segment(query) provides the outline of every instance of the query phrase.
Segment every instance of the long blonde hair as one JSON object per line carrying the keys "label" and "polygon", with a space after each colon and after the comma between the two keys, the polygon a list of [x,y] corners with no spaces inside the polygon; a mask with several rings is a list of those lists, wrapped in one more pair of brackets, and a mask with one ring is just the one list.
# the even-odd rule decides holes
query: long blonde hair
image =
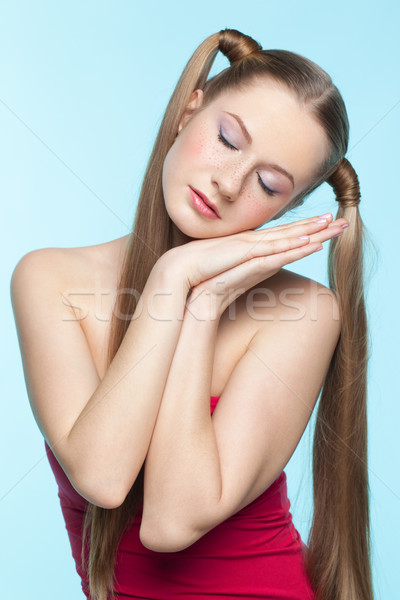
{"label": "long blonde hair", "polygon": [[[358,207],[360,196],[357,175],[345,156],[348,147],[349,125],[343,98],[327,73],[306,57],[284,50],[265,50],[252,38],[232,29],[225,29],[206,38],[194,52],[184,69],[166,109],[145,173],[132,232],[121,270],[118,288],[130,288],[142,293],[151,269],[160,256],[172,247],[171,221],[165,208],[162,187],[162,167],[167,153],[174,142],[180,118],[194,89],[201,88],[204,92],[203,107],[223,91],[238,88],[245,89],[247,83],[266,76],[286,85],[300,102],[308,105],[314,118],[323,128],[330,143],[330,153],[324,164],[318,166],[312,184],[291,202],[285,211],[301,204],[308,195],[325,180],[332,185],[338,204],[338,215],[348,219],[349,227],[345,235],[332,239],[329,251],[329,283],[338,296],[342,322],[341,334],[330,365],[318,405],[313,447],[313,492],[314,508],[305,563],[317,600],[373,600],[370,560],[369,505],[367,459],[366,381],[368,356],[366,315],[363,288],[363,240],[364,230]],[[135,482],[122,505],[114,509],[105,509],[89,503],[82,533],[82,565],[88,575],[91,597],[95,600],[114,598],[114,574],[116,553],[122,534],[133,521],[143,498],[143,465]],[[108,366],[113,359],[129,326],[129,318],[119,319],[116,315],[133,315],[139,298],[130,294],[118,294],[113,312],[108,347]],[[218,50],[228,58],[231,65],[217,75],[206,80]],[[88,560],[85,552],[89,544]]]}

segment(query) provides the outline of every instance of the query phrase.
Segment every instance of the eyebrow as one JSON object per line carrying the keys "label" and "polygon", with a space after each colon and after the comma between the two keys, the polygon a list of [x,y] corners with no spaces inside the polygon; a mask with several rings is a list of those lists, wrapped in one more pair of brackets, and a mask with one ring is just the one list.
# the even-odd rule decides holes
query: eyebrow
{"label": "eyebrow", "polygon": [[[233,113],[226,111],[222,111],[235,118],[238,123],[247,142],[251,144],[253,140],[245,126],[241,118],[237,115]],[[279,172],[288,178],[291,182],[294,189],[295,183],[293,176],[289,172],[279,165],[274,163],[269,163],[269,167]]]}

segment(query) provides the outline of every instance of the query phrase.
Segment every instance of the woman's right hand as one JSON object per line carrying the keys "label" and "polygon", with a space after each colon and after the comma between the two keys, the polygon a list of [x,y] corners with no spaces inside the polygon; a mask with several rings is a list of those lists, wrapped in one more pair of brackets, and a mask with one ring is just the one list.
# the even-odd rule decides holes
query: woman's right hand
{"label": "woman's right hand", "polygon": [[[343,217],[332,222],[332,215],[323,220],[318,216],[278,226],[257,230],[249,230],[225,236],[195,240],[168,250],[162,257],[163,268],[167,269],[169,274],[177,273],[190,289],[215,276],[248,261],[253,261],[255,266],[262,267],[262,257],[276,255],[275,272],[287,264],[304,257],[321,248],[321,243],[343,232],[343,225],[347,225],[347,221]],[[270,276],[266,272],[260,280]],[[309,236],[309,239],[299,239],[301,236]]]}

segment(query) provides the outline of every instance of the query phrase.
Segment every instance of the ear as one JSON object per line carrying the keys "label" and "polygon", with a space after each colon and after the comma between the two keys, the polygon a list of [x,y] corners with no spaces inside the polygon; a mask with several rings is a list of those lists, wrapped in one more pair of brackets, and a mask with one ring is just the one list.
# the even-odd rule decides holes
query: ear
{"label": "ear", "polygon": [[200,107],[203,101],[204,94],[203,90],[199,88],[194,91],[191,95],[189,100],[186,106],[186,108],[180,120],[178,127],[178,134],[184,126],[188,121],[192,115],[195,110]]}

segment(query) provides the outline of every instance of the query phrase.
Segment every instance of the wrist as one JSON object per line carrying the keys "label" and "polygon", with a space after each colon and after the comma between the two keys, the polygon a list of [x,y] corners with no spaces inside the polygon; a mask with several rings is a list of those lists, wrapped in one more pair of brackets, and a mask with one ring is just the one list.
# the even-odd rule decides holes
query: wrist
{"label": "wrist", "polygon": [[182,321],[185,309],[185,304],[189,289],[186,281],[182,278],[178,277],[176,273],[171,272],[163,261],[159,259],[152,268],[139,302],[141,304],[140,311],[145,310],[156,320],[164,321],[177,320]]}
{"label": "wrist", "polygon": [[218,323],[223,311],[221,305],[217,296],[205,287],[199,285],[192,288],[191,292],[186,301],[185,312],[190,314],[191,318],[201,321]]}
{"label": "wrist", "polygon": [[167,251],[157,260],[152,269],[151,274],[157,284],[164,288],[169,286],[172,289],[179,289],[186,298],[190,290],[190,284],[186,274],[182,268],[175,252],[175,248],[172,248]]}

